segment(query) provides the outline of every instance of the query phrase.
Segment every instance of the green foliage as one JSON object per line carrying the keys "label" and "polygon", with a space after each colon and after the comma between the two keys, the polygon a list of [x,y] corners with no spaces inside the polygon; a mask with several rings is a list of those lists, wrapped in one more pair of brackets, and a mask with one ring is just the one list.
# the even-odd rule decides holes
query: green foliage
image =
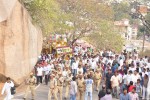
{"label": "green foliage", "polygon": [[105,21],[101,21],[100,25],[99,23],[100,29],[102,31],[100,31],[96,33],[91,34],[85,39],[91,42],[89,43],[91,43],[96,47],[99,49],[105,49],[103,48],[107,49],[111,49],[117,52],[121,52],[124,41],[124,39],[122,39],[120,34],[117,33],[114,29],[113,23]]}
{"label": "green foliage", "polygon": [[67,29],[72,27],[69,27],[69,26],[65,24],[65,22],[68,18],[69,17],[65,14],[63,14],[61,10],[59,5],[56,0],[23,0],[21,1],[25,4],[24,5],[27,9],[29,11],[34,23],[38,24],[41,28],[44,34],[45,35],[49,35],[51,33],[55,33],[60,32],[65,30],[62,29],[66,28]]}
{"label": "green foliage", "polygon": [[131,19],[130,14],[129,16],[130,9],[131,11],[130,5],[129,5],[126,3],[122,3],[124,2],[112,5],[112,7],[114,11],[114,20],[121,20],[127,18],[127,19]]}
{"label": "green foliage", "polygon": [[[117,8],[113,7],[115,11],[113,11],[112,7],[108,6],[107,5],[98,3],[92,0],[22,0],[22,1],[24,5],[30,13],[32,18],[34,22],[40,26],[44,34],[44,35],[48,35],[52,33],[72,33],[68,36],[67,40],[73,44],[77,39],[87,36],[86,33],[91,34],[86,38],[98,48],[108,48],[113,49],[119,51],[121,50],[123,43],[121,36],[116,32],[115,28],[113,28],[113,23],[114,19],[122,19],[127,14],[124,14],[120,15],[120,12],[126,12],[126,8],[127,6],[123,4],[123,8],[122,5],[117,5]],[[70,25],[66,24],[66,22],[68,22],[72,24]]]}

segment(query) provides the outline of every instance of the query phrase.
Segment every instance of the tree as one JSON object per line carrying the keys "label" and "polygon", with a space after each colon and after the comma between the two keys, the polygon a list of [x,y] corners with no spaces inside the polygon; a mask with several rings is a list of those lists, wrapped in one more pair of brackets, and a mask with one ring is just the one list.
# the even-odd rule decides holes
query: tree
{"label": "tree", "polygon": [[121,52],[124,41],[124,39],[120,37],[122,36],[119,34],[118,33],[116,30],[113,29],[115,29],[113,23],[111,22],[103,21],[102,20],[100,24],[101,28],[100,31],[96,33],[91,34],[85,39],[88,41],[97,48],[100,49],[111,49],[117,52]]}
{"label": "tree", "polygon": [[34,23],[38,24],[41,28],[43,32],[43,35],[47,35],[46,36],[53,33],[59,33],[65,29],[67,29],[71,28],[71,27],[65,24],[66,19],[68,19],[68,15],[67,14],[63,14],[63,12],[62,12],[58,3],[56,0],[21,0],[21,1],[25,7],[26,7],[30,14],[32,18]]}
{"label": "tree", "polygon": [[129,12],[131,9],[129,4],[122,2],[120,3],[116,3],[111,5],[114,11],[114,20],[118,20],[116,21],[121,20],[125,18],[127,19],[131,19],[131,18],[129,14]]}
{"label": "tree", "polygon": [[113,19],[113,12],[111,8],[112,7],[107,6],[103,4],[98,4],[100,3],[95,2],[92,0],[62,0],[58,0],[61,6],[61,8],[64,12],[66,14],[70,13],[68,14],[72,15],[71,19],[69,20],[72,24],[73,22],[73,30],[70,30],[71,34],[68,37],[69,40],[72,44],[73,45],[77,39],[78,39],[86,35],[87,34],[94,33],[92,32],[97,32],[99,29],[98,25],[101,20],[108,20],[108,21]]}

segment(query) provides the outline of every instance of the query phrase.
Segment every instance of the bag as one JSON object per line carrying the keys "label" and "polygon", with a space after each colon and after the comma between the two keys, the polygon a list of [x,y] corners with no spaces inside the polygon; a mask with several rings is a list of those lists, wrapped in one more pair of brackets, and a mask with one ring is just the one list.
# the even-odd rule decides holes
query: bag
{"label": "bag", "polygon": [[11,95],[14,95],[16,92],[16,88],[15,87],[11,87]]}

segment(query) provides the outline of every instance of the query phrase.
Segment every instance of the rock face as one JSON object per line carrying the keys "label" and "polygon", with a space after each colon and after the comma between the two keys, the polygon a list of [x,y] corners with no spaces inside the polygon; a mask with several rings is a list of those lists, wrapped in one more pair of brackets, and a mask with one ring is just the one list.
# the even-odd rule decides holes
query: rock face
{"label": "rock face", "polygon": [[[28,13],[24,7],[16,0],[0,0],[0,74],[2,74],[6,76],[7,77],[11,77],[16,82],[19,84],[23,81],[23,78],[29,74],[29,73],[33,68],[36,63],[38,56],[40,53],[42,49],[42,33],[40,29],[32,24],[30,17]],[[5,16],[3,15],[6,14]]]}

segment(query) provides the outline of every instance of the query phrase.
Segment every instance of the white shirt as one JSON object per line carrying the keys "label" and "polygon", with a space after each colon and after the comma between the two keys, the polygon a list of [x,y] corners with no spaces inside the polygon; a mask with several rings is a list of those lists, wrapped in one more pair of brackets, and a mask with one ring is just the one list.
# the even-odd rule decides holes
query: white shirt
{"label": "white shirt", "polygon": [[75,95],[77,92],[77,85],[76,81],[71,81],[70,89],[70,93],[71,95]]}
{"label": "white shirt", "polygon": [[96,69],[97,65],[95,61],[94,61],[92,62],[91,63],[91,67],[92,69]]}
{"label": "white shirt", "polygon": [[78,75],[80,71],[82,75],[83,73],[83,68],[81,67],[82,68],[77,68],[77,73]]}
{"label": "white shirt", "polygon": [[3,87],[1,94],[3,95],[5,91],[6,95],[6,96],[4,100],[11,100],[12,96],[11,95],[11,90],[10,92],[11,87],[14,87],[14,83],[12,81],[9,83],[6,82]]}
{"label": "white shirt", "polygon": [[43,68],[42,67],[38,67],[37,70],[37,76],[42,76],[43,74]]}
{"label": "white shirt", "polygon": [[87,79],[85,80],[86,88],[86,92],[92,92],[92,88],[93,80],[91,79]]}
{"label": "white shirt", "polygon": [[123,83],[126,84],[127,84],[127,75],[123,75]]}
{"label": "white shirt", "polygon": [[50,71],[48,67],[46,65],[43,69],[43,70],[45,73],[45,75],[48,75]]}
{"label": "white shirt", "polygon": [[137,75],[133,74],[132,76],[132,80],[135,85],[137,83],[137,79],[140,79],[141,81],[140,75],[138,73]]}
{"label": "white shirt", "polygon": [[78,67],[78,62],[74,62],[72,65],[72,69],[77,69]]}
{"label": "white shirt", "polygon": [[132,76],[133,74],[130,75],[127,75],[127,85],[131,83],[129,82],[134,80],[132,79],[133,77]]}
{"label": "white shirt", "polygon": [[112,82],[112,86],[115,87],[115,86],[119,86],[119,80],[120,80],[118,76],[113,75],[110,80]]}

